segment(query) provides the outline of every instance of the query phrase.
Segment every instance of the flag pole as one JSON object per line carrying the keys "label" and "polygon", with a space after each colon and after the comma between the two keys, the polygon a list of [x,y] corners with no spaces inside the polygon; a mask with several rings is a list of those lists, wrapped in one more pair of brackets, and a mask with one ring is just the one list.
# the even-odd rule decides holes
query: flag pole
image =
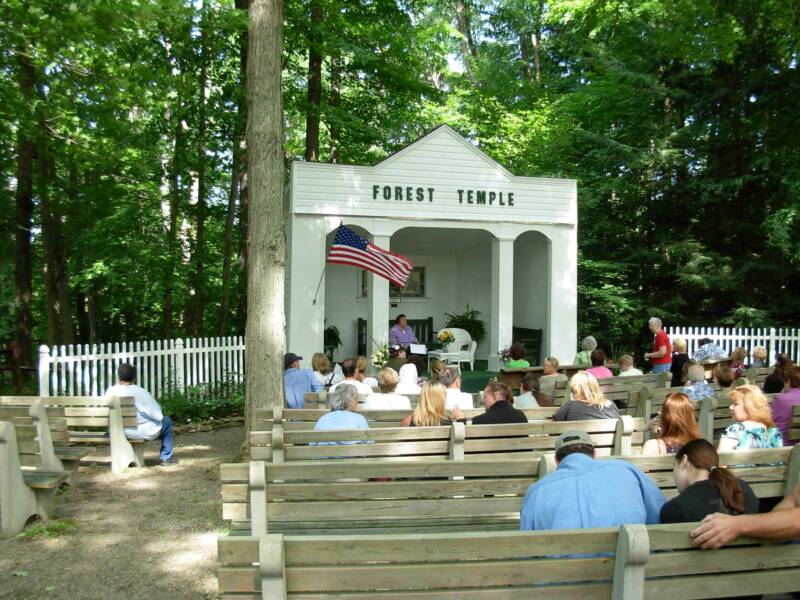
{"label": "flag pole", "polygon": [[[316,305],[318,295],[321,285],[323,279],[325,275],[327,267],[327,259],[324,267],[317,286],[314,297],[312,301],[312,306]],[[337,229],[343,226],[343,220],[340,220],[340,223]]]}

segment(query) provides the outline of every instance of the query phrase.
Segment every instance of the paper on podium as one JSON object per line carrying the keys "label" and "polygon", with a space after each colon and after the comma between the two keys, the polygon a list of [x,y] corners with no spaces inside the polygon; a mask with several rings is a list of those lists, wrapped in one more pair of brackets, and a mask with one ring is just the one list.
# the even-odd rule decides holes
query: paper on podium
{"label": "paper on podium", "polygon": [[422,355],[427,354],[427,349],[426,345],[422,344],[410,344],[409,349],[411,354],[418,354]]}

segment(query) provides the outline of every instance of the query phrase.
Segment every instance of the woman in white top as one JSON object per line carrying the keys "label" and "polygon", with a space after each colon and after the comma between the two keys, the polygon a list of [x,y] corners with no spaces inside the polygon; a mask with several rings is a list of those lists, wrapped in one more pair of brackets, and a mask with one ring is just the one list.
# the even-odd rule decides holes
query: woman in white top
{"label": "woman in white top", "polygon": [[373,377],[367,376],[366,372],[369,367],[369,363],[366,357],[362,356],[358,356],[356,359],[356,377],[358,380],[374,389],[379,387],[379,383],[377,379]]}
{"label": "woman in white top", "polygon": [[400,394],[419,394],[421,389],[417,382],[417,370],[415,365],[411,363],[407,363],[400,368],[399,375],[399,382],[395,391]]}
{"label": "woman in white top", "polygon": [[344,377],[338,364],[333,369],[328,358],[322,353],[315,353],[312,357],[312,365],[313,373],[317,381],[323,386],[328,387],[342,381]]}
{"label": "woman in white top", "polygon": [[396,388],[400,380],[398,373],[393,369],[388,367],[381,370],[378,375],[378,383],[381,393],[372,393],[367,397],[362,410],[396,410],[411,409],[410,399],[408,397],[395,393]]}

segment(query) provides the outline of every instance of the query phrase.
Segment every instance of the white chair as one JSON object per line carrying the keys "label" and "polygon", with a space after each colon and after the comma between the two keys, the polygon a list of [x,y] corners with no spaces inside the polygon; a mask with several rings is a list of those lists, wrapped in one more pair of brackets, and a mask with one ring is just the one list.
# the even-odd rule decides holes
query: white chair
{"label": "white chair", "polygon": [[448,331],[454,336],[454,341],[446,346],[441,350],[428,352],[428,364],[432,359],[436,358],[447,364],[455,364],[460,367],[461,363],[468,363],[470,366],[470,370],[474,370],[474,360],[477,344],[466,330],[458,328],[446,328],[441,331]]}

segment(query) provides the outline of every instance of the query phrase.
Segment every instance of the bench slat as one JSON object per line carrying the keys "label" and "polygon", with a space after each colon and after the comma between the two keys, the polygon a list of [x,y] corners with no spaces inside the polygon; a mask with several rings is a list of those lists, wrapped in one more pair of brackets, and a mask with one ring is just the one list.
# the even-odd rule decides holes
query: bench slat
{"label": "bench slat", "polygon": [[22,473],[24,481],[29,487],[39,489],[51,489],[56,488],[67,479],[68,474],[64,472],[54,472],[34,470],[23,470]]}

